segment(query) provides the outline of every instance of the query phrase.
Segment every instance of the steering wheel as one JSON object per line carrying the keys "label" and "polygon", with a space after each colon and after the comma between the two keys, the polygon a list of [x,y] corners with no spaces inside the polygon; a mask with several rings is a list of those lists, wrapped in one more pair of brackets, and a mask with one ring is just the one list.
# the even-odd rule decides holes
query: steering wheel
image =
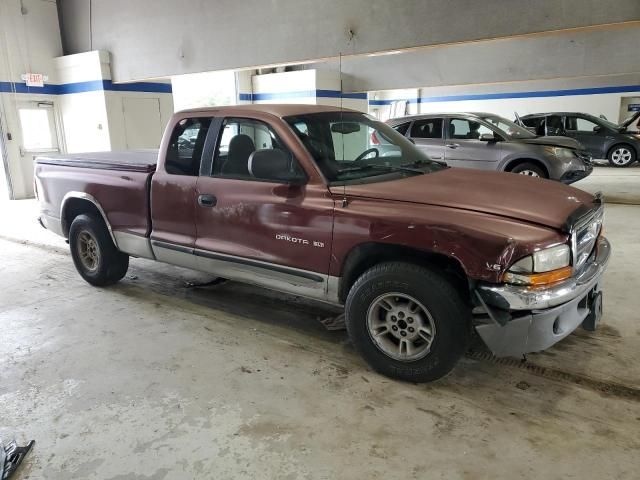
{"label": "steering wheel", "polygon": [[379,150],[376,148],[369,148],[360,154],[354,161],[354,163],[362,161],[365,157],[371,153],[375,153],[375,157],[373,158],[378,158],[380,155]]}

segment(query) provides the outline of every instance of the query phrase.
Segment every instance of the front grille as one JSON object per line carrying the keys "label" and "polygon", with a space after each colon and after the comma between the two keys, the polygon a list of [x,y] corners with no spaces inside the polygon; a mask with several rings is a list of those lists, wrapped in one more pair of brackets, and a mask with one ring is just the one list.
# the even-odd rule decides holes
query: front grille
{"label": "front grille", "polygon": [[600,206],[578,220],[572,233],[572,249],[574,270],[577,272],[581,271],[584,266],[593,254],[597,239],[602,227],[604,212],[603,206]]}

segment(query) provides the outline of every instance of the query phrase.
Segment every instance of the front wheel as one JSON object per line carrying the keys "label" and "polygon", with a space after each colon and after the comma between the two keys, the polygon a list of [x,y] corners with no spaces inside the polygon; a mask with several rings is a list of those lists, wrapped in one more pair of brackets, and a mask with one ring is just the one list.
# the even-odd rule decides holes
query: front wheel
{"label": "front wheel", "polygon": [[470,310],[455,287],[438,273],[417,265],[399,262],[379,264],[366,272],[355,282],[348,295],[346,305],[346,323],[351,341],[367,362],[374,370],[393,378],[414,382],[426,382],[438,379],[450,372],[466,349],[470,331]]}
{"label": "front wheel", "polygon": [[111,238],[107,228],[102,220],[89,215],[79,215],[73,220],[69,232],[69,242],[72,258],[77,270],[84,280],[95,286],[106,286],[114,284],[124,277],[128,269],[129,261],[128,255],[118,251]]}
{"label": "front wheel", "polygon": [[630,146],[625,144],[613,146],[609,152],[607,158],[610,164],[615,167],[628,167],[636,161],[636,155],[635,150]]}
{"label": "front wheel", "polygon": [[514,173],[533,177],[542,178],[548,178],[545,172],[539,166],[532,163],[526,162],[527,163],[522,163],[513,168],[510,172]]}

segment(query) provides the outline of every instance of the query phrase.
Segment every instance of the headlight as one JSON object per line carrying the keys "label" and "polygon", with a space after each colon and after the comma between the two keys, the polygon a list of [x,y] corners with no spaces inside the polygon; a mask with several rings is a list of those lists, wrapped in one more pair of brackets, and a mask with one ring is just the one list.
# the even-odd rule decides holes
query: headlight
{"label": "headlight", "polygon": [[507,283],[522,285],[538,286],[552,283],[564,280],[568,278],[572,275],[571,258],[571,252],[568,245],[559,245],[545,249],[536,252],[515,262],[504,275],[503,280]]}
{"label": "headlight", "polygon": [[574,151],[570,149],[561,147],[546,147],[546,151],[552,155],[558,158],[563,159],[572,159],[576,158]]}

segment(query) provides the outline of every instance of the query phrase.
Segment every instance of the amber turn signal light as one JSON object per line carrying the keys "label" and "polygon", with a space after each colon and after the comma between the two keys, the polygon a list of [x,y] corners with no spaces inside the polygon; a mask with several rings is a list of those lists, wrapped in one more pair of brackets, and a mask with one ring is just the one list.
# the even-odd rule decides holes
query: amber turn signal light
{"label": "amber turn signal light", "polygon": [[573,270],[571,266],[565,267],[547,272],[540,273],[524,274],[520,273],[516,274],[509,272],[505,273],[504,278],[504,282],[515,284],[535,287],[544,286],[566,280],[572,276]]}

